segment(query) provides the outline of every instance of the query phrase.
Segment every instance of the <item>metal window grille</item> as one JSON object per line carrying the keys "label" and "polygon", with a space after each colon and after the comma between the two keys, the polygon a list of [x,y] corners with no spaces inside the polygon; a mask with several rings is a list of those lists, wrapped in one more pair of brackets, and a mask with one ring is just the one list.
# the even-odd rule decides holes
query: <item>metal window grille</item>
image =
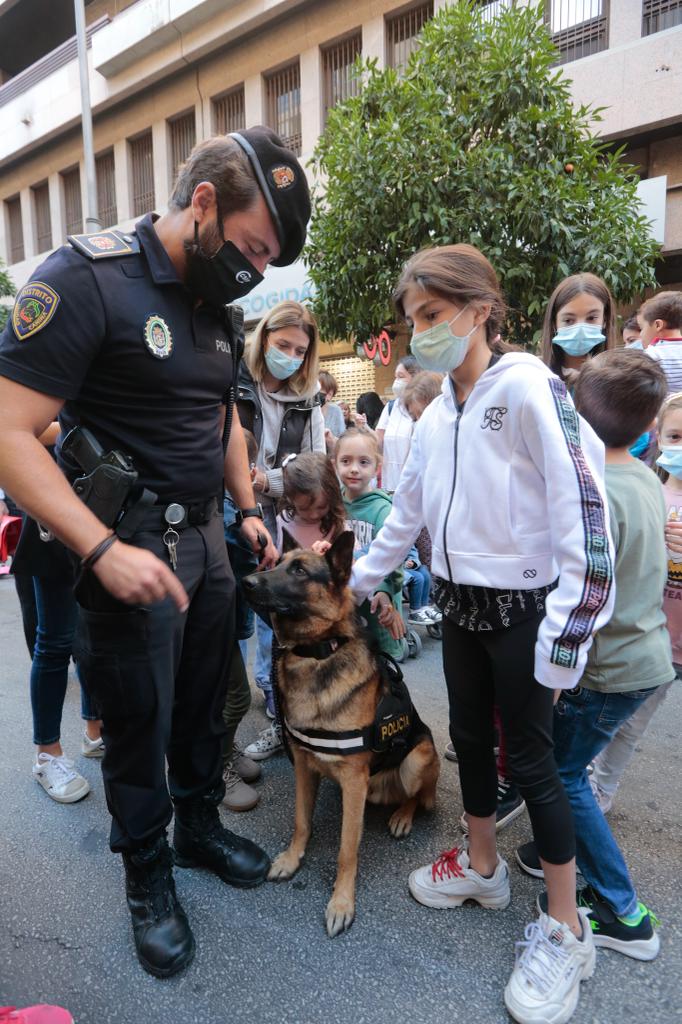
{"label": "metal window grille", "polygon": [[362,34],[358,32],[352,36],[322,51],[324,102],[325,112],[337,104],[359,93],[359,81],[351,72],[354,62],[361,53],[362,45]]}
{"label": "metal window grille", "polygon": [[428,20],[433,17],[433,2],[423,3],[387,20],[388,63],[392,68],[400,69],[406,66],[410,55],[416,48],[418,35]]}
{"label": "metal window grille", "polygon": [[484,1],[479,3],[483,11],[483,20],[487,22],[493,21],[504,9],[509,7],[513,4],[514,0],[491,0],[491,2],[487,2]]}
{"label": "metal window grille", "polygon": [[643,20],[642,35],[648,35],[677,26],[682,24],[682,0],[643,0]]}
{"label": "metal window grille", "polygon": [[176,118],[169,122],[172,176],[174,182],[181,165],[185,162],[196,142],[196,131],[195,114],[193,110],[191,112]]}
{"label": "metal window grille", "polygon": [[323,358],[320,362],[320,368],[332,373],[338,384],[338,389],[336,400],[343,400],[349,403],[353,412],[355,408],[355,403],[360,394],[377,389],[376,370],[373,363],[368,360],[361,360],[354,356]]}
{"label": "metal window grille", "polygon": [[103,228],[109,227],[117,222],[117,216],[114,155],[113,150],[96,157],[96,170],[98,218]]}
{"label": "metal window grille", "polygon": [[566,63],[606,49],[608,45],[608,0],[545,0],[545,21],[555,45],[561,52],[557,63]]}
{"label": "metal window grille", "polygon": [[25,257],[22,216],[20,199],[18,196],[14,198],[6,201],[7,220],[9,239],[9,262],[12,264],[23,261]]}
{"label": "metal window grille", "polygon": [[302,140],[301,133],[301,109],[300,66],[298,61],[266,77],[268,122],[281,138],[285,145],[293,151],[298,157],[301,153]]}
{"label": "metal window grille", "polygon": [[48,183],[43,184],[32,188],[34,204],[35,226],[37,252],[42,253],[52,248],[52,237]]}
{"label": "metal window grille", "polygon": [[62,178],[64,194],[64,205],[65,227],[67,235],[80,234],[83,230],[82,206],[79,169],[75,168],[70,171],[62,174]]}
{"label": "metal window grille", "polygon": [[155,202],[153,167],[153,154],[152,135],[151,130],[129,142],[131,165],[133,216],[140,216],[153,209]]}
{"label": "metal window grille", "polygon": [[216,134],[223,135],[244,130],[246,126],[245,117],[245,110],[244,87],[242,85],[219,98],[213,100],[214,129]]}

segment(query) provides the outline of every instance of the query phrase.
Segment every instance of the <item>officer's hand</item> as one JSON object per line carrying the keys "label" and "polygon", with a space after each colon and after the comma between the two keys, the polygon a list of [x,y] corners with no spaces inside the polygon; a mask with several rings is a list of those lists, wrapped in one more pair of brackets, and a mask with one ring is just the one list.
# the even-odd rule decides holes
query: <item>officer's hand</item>
{"label": "officer's hand", "polygon": [[117,599],[130,604],[148,605],[162,600],[167,596],[171,598],[181,612],[185,612],[190,604],[187,593],[179,580],[168,566],[159,558],[147,550],[117,541],[98,559],[92,570],[106,589]]}
{"label": "officer's hand", "polygon": [[263,570],[273,568],[279,558],[279,554],[268,532],[260,518],[253,516],[243,520],[241,528],[242,537],[251,545],[252,549],[259,557],[259,568]]}

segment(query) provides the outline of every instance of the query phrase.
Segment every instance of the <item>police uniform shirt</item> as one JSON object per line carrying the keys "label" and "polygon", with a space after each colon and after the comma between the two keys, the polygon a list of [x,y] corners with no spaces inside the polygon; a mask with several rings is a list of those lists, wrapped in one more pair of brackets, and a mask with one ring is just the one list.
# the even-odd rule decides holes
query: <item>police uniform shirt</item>
{"label": "police uniform shirt", "polygon": [[[138,223],[130,246],[125,241],[131,237],[107,231],[94,238],[97,246],[113,236],[112,248],[129,250],[93,260],[69,244],[49,256],[18,295],[12,316],[0,338],[0,374],[32,389],[66,401],[59,419],[63,436],[77,423],[90,429],[106,452],[115,448],[131,456],[141,483],[156,493],[160,501],[199,502],[222,492],[223,460],[220,425],[224,399],[232,379],[231,339],[215,313],[193,304],[153,226],[151,213]],[[77,467],[63,467],[72,477]]]}

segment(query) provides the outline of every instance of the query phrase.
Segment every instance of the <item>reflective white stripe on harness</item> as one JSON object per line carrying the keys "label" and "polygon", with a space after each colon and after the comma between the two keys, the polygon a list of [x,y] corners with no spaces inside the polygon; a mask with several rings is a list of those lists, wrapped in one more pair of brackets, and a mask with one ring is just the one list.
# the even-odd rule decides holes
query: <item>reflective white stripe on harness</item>
{"label": "reflective white stripe on harness", "polygon": [[354,730],[344,734],[336,735],[326,732],[324,736],[318,735],[323,730],[315,730],[313,735],[294,728],[285,718],[284,723],[289,734],[307,748],[323,752],[337,752],[341,754],[360,752],[367,749],[364,732],[363,730]]}

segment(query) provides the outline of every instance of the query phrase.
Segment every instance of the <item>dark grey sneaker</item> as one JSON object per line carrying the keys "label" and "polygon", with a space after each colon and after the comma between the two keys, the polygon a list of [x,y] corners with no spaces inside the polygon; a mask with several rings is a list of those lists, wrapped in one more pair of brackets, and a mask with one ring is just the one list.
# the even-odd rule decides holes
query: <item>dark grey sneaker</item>
{"label": "dark grey sneaker", "polygon": [[[611,949],[638,960],[647,961],[653,960],[659,952],[660,942],[656,929],[659,922],[655,915],[642,903],[638,903],[637,920],[632,923],[627,923],[615,915],[611,908],[592,887],[588,886],[576,892],[576,905],[588,910],[588,919],[591,929],[595,946]],[[548,900],[546,890],[538,896],[536,903],[540,913],[547,913]]]}
{"label": "dark grey sneaker", "polygon": [[[496,818],[496,831],[498,832],[508,825],[524,811],[525,803],[516,786],[507,780],[498,777],[498,784]],[[465,812],[460,819],[460,824],[463,831],[468,834],[468,822]]]}
{"label": "dark grey sneaker", "polygon": [[534,840],[518,846],[515,852],[516,860],[521,869],[527,874],[533,877],[544,879],[544,873]]}

